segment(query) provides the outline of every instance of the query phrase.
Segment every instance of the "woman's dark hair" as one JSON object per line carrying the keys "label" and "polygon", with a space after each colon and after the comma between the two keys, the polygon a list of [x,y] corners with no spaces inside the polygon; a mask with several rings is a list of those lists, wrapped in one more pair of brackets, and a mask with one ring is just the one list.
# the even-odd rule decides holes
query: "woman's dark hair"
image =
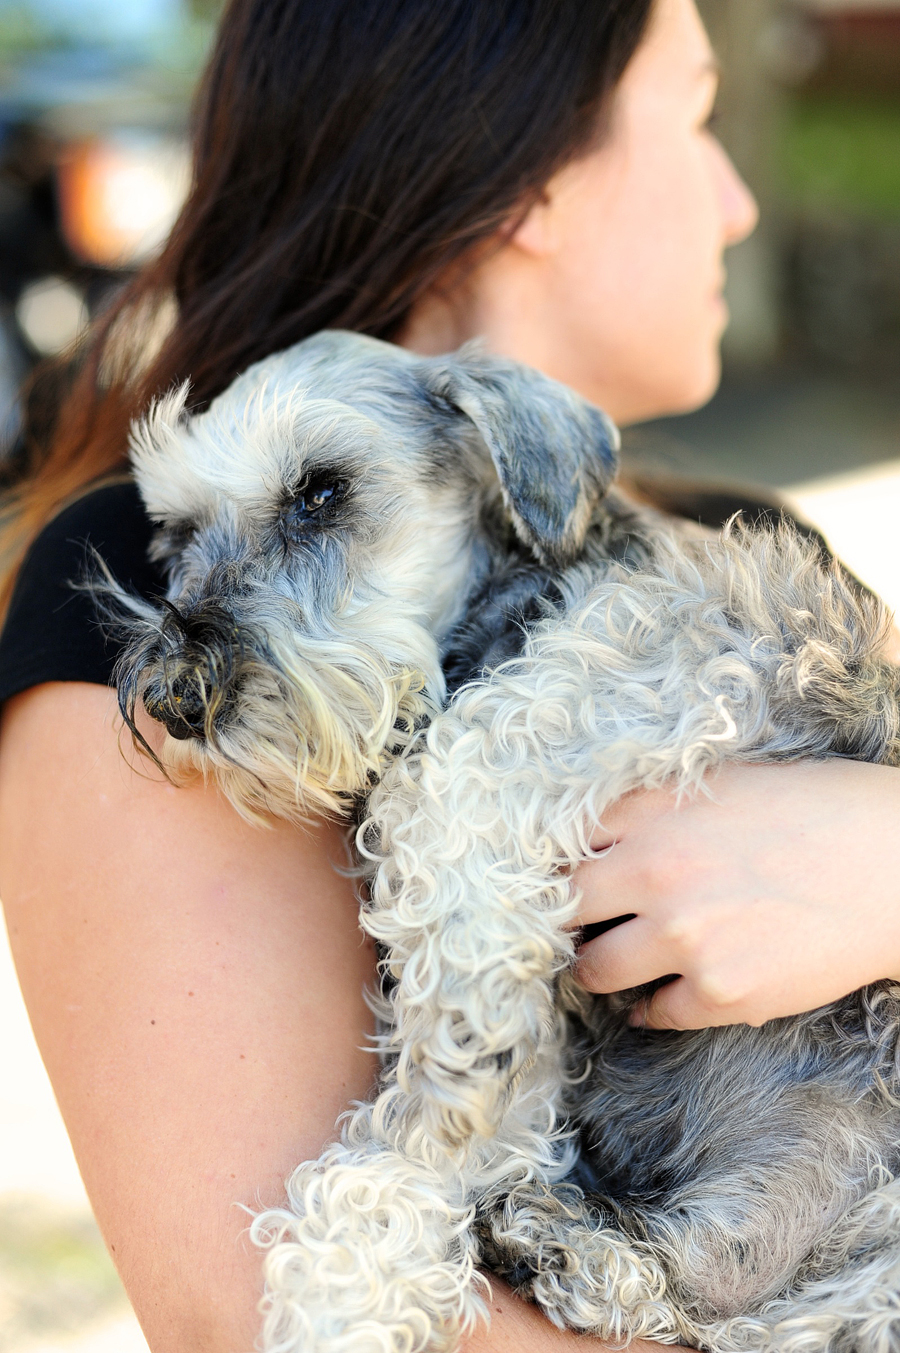
{"label": "woman's dark hair", "polygon": [[[9,574],[28,540],[61,501],[92,479],[125,463],[127,422],[157,393],[189,377],[194,406],[207,402],[253,361],[325,327],[346,327],[389,339],[397,334],[415,301],[433,282],[517,220],[559,167],[596,143],[609,97],[645,31],[654,0],[230,0],[200,89],[195,111],[195,159],[192,191],[161,256],[133,281],[95,328],[70,374],[52,434],[31,429],[31,472],[20,490],[6,530]],[[176,318],[148,364],[149,334],[174,301]]]}

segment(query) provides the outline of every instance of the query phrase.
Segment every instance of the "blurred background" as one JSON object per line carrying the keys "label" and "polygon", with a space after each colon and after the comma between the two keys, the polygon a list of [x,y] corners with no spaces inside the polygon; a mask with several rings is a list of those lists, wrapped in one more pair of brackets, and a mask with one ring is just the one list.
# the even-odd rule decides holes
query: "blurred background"
{"label": "blurred background", "polygon": [[900,497],[900,4],[895,0],[698,0],[724,69],[716,130],[760,201],[763,219],[754,237],[728,255],[731,325],[725,341],[725,375],[720,392],[703,411],[630,431],[626,442],[635,464],[657,471],[771,487],[824,529],[836,550],[894,606],[900,608],[900,554],[896,547]]}
{"label": "blurred background", "polygon": [[[776,494],[822,527],[839,553],[892,603],[900,608],[900,292],[900,0],[699,0],[724,69],[717,130],[763,206],[762,226],[728,261],[731,314],[721,392],[702,412],[628,430],[625,447],[632,470],[734,484]],[[188,182],[187,126],[191,93],[214,28],[220,0],[0,0],[0,464],[15,440],[18,383],[37,361],[66,348],[114,289],[159,246],[176,214]],[[0,1353],[147,1353],[101,1244],[31,1035],[6,951],[0,948]]]}

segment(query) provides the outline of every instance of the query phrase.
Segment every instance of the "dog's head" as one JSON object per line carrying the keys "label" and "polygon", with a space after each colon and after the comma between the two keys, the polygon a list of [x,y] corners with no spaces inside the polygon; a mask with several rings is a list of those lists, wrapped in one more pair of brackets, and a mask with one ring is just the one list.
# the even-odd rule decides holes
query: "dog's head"
{"label": "dog's head", "polygon": [[424,359],[373,339],[333,331],[318,335],[249,369],[202,414],[188,414],[186,388],[160,401],[132,433],[132,459],[142,497],[159,529],[154,549],[169,571],[169,595],[161,606],[130,600],[129,641],[118,670],[120,703],[131,728],[139,703],[168,730],[162,761],[171,769],[211,771],[238,808],[294,817],[322,811],[345,812],[417,725],[439,706],[444,694],[438,642],[460,616],[485,549],[484,522],[506,516],[523,544],[545,563],[563,564],[581,549],[592,511],[615,472],[616,432],[605,416],[566,389],[531,370],[469,348],[450,358]]}

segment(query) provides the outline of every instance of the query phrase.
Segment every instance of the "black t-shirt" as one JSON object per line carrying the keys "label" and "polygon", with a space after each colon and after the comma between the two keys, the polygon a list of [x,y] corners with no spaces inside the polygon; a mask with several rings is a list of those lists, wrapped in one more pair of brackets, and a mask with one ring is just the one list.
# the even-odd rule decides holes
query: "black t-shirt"
{"label": "black t-shirt", "polygon": [[133,481],[108,484],[90,491],[60,512],[36,538],[20,570],[0,640],[0,702],[32,686],[49,681],[76,681],[109,686],[117,655],[116,643],[107,639],[92,598],[79,587],[91,565],[91,548],[97,551],[119,583],[147,597],[160,595],[166,588],[161,570],[146,557],[153,529]]}
{"label": "black t-shirt", "polygon": [[[146,558],[153,528],[145,513],[135,484],[128,480],[92,489],[58,514],[35,539],[19,574],[4,628],[0,634],[0,702],[32,686],[49,681],[79,681],[109,686],[118,651],[115,641],[106,637],[92,598],[77,587],[90,565],[90,546],[99,553],[117,581],[147,597],[159,596],[166,588],[161,570]],[[663,509],[718,528],[736,510],[755,521],[778,512],[778,508],[752,497],[678,482],[677,486],[639,485]]]}

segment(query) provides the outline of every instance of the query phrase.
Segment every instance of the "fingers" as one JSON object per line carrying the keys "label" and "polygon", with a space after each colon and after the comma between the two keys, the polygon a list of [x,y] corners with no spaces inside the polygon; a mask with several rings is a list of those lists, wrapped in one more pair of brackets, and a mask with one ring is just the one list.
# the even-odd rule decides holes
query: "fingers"
{"label": "fingers", "polygon": [[640,1003],[631,1013],[628,1021],[635,1027],[659,1030],[689,1030],[741,1024],[761,1024],[763,1019],[749,1018],[743,1001],[725,996],[711,999],[704,996],[696,983],[684,977],[680,977],[657,990],[648,1000]]}
{"label": "fingers", "polygon": [[689,959],[679,944],[674,946],[669,936],[652,921],[637,916],[580,948],[575,969],[576,980],[587,990],[599,994],[618,993],[666,979],[671,979],[631,1013],[630,1022],[636,1026],[662,1030],[693,1029],[740,1024],[758,1025],[791,1009],[789,1000],[784,1008],[767,1008],[755,991],[750,974],[734,970],[733,964]]}
{"label": "fingers", "polygon": [[674,795],[666,790],[633,792],[616,802],[604,814],[592,833],[590,842],[595,857],[585,860],[575,871],[575,880],[582,892],[582,903],[578,919],[581,925],[593,924],[644,910],[640,903],[647,902],[652,894],[671,887],[673,867],[681,853],[680,844],[660,841],[660,829],[678,809]]}
{"label": "fingers", "polygon": [[640,986],[669,974],[672,970],[672,960],[656,927],[642,917],[637,916],[598,938],[583,945],[578,952],[575,975],[579,983],[588,990],[600,994],[609,994]]}
{"label": "fingers", "polygon": [[592,847],[596,850],[603,850],[615,841],[627,836],[663,813],[676,807],[676,796],[670,791],[661,789],[635,791],[626,795],[605,810],[601,821],[596,824],[591,840]]}
{"label": "fingers", "polygon": [[575,872],[575,881],[581,892],[578,924],[589,925],[610,920],[642,910],[636,903],[644,891],[634,857],[634,852],[629,841],[616,839],[604,849],[596,852],[595,858],[584,861]]}
{"label": "fingers", "polygon": [[[766,930],[754,922],[754,934],[745,936],[749,907],[736,905],[748,892],[748,868],[723,870],[720,815],[707,801],[678,805],[670,792],[661,790],[631,794],[610,808],[591,840],[597,856],[580,864],[573,878],[581,893],[578,921],[584,928],[622,922],[582,944],[575,971],[576,978],[588,991],[610,995],[677,975],[634,1014],[636,1022],[657,1029],[688,1029],[758,1021],[762,1003],[753,994],[760,964],[751,962],[755,935]],[[762,888],[755,872],[750,869],[749,892],[757,913]]]}
{"label": "fingers", "polygon": [[574,974],[584,989],[601,995],[626,991],[665,979],[672,979],[633,1010],[629,1021],[636,1026],[662,1030],[695,1029],[743,1023],[757,1024],[779,1012],[773,1011],[761,1016],[745,978],[720,964],[690,962],[680,945],[673,945],[671,937],[651,920],[637,916],[580,948]]}

